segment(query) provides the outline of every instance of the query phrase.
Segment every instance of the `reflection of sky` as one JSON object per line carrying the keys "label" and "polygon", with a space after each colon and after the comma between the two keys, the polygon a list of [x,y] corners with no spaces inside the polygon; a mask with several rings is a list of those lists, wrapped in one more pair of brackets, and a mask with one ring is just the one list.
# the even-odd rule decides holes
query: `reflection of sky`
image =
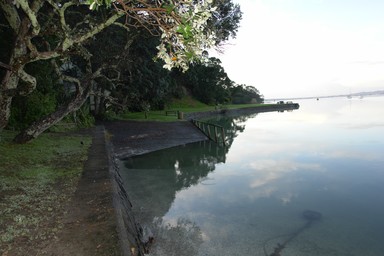
{"label": "reflection of sky", "polygon": [[[144,174],[143,182],[132,181],[130,194],[135,192],[135,183],[146,187],[147,194],[156,193],[159,188],[156,184],[162,184],[171,190],[166,194],[169,198],[156,197],[158,201],[145,209],[166,203],[164,209],[169,209],[165,216],[156,216],[162,219],[162,225],[169,224],[176,233],[188,239],[187,228],[179,228],[180,219],[194,222],[201,230],[196,233],[200,238],[194,243],[185,243],[192,253],[186,255],[264,255],[263,246],[270,253],[280,240],[273,237],[292,232],[303,224],[300,214],[304,210],[310,209],[321,212],[324,217],[321,222],[295,239],[284,251],[284,256],[319,255],[380,255],[384,248],[381,241],[384,234],[384,200],[381,196],[384,192],[384,174],[382,168],[384,164],[384,107],[384,97],[358,99],[334,99],[308,100],[300,102],[300,109],[292,112],[277,113],[279,112],[262,113],[245,121],[245,130],[236,137],[227,154],[225,163],[220,163],[196,184],[185,188],[172,188],[172,180],[167,180],[174,175],[159,175],[160,170],[164,173],[175,172],[176,176],[183,172],[177,159],[172,169],[155,170],[154,178],[149,179],[150,172]],[[196,153],[187,146],[177,150],[182,156],[183,149],[188,157]],[[150,201],[145,194],[139,194],[140,201]],[[170,241],[165,232],[157,231],[163,234],[161,240]],[[164,151],[160,158],[165,158],[170,151]],[[167,255],[174,255],[168,251]]]}
{"label": "reflection of sky", "polygon": [[[253,155],[255,150],[259,159],[263,154],[267,157],[272,154],[297,155],[327,155],[327,157],[344,155],[345,156],[351,155],[353,157],[360,155],[366,158],[377,158],[382,156],[378,150],[383,143],[383,138],[382,133],[384,129],[384,108],[377,106],[377,100],[383,102],[383,98],[366,98],[363,100],[341,100],[332,99],[313,102],[309,100],[302,102],[300,110],[289,113],[267,113],[261,114],[256,118],[252,119],[247,122],[245,131],[235,140],[227,159],[236,159],[241,162],[241,155]],[[364,150],[360,149],[363,145]],[[376,103],[376,110],[374,106]]]}
{"label": "reflection of sky", "polygon": [[[291,244],[291,251],[287,250],[284,255],[338,255],[379,255],[384,248],[381,242],[384,232],[384,199],[382,199],[384,178],[382,167],[384,163],[384,98],[346,99],[310,100],[301,102],[300,110],[282,113],[277,112],[260,114],[245,122],[245,131],[236,137],[227,155],[226,164],[217,164],[215,171],[211,173],[199,184],[177,192],[175,199],[167,214],[163,217],[164,221],[171,224],[184,215],[201,227],[204,242],[200,250],[200,255],[247,255],[247,250],[263,255],[262,249],[263,241],[275,235],[284,234],[301,225],[300,212],[306,209],[312,209],[323,213],[325,220],[305,236],[297,239],[308,239],[310,243]],[[307,250],[305,254],[300,254],[300,250]],[[267,249],[271,252],[273,243]],[[235,253],[240,249],[244,254]]]}

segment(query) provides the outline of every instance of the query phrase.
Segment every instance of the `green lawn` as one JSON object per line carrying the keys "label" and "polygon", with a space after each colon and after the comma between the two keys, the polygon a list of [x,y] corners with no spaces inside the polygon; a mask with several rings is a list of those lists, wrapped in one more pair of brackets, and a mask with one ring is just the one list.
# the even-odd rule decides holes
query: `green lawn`
{"label": "green lawn", "polygon": [[74,135],[59,133],[46,133],[27,144],[15,144],[11,142],[16,133],[8,131],[1,131],[0,136],[0,230],[0,251],[5,251],[17,248],[17,241],[24,239],[30,241],[43,240],[54,237],[57,232],[62,227],[57,218],[62,215],[64,207],[74,192],[87,156],[88,149],[91,143],[91,137],[87,135]]}
{"label": "green lawn", "polygon": [[146,116],[144,112],[135,112],[122,114],[117,117],[117,119],[124,120],[161,121],[174,121],[178,120],[178,115],[166,115],[166,111],[180,111],[184,113],[202,112],[215,110],[220,109],[235,109],[252,107],[256,107],[262,105],[264,106],[268,104],[236,104],[213,106],[207,105],[189,97],[184,97],[186,98],[173,100],[173,101],[165,110],[157,111],[149,111]]}

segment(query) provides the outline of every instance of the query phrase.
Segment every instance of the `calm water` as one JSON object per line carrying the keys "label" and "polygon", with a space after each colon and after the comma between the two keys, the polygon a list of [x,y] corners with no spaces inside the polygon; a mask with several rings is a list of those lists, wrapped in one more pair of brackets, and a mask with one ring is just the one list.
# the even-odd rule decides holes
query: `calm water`
{"label": "calm water", "polygon": [[135,157],[121,163],[129,194],[133,202],[138,220],[154,234],[156,242],[151,249],[151,255],[249,255],[270,256],[279,243],[283,243],[307,222],[301,215],[306,209],[322,213],[322,218],[300,232],[281,250],[281,256],[322,255],[327,256],[384,255],[384,96],[360,99],[301,100],[299,110],[284,113],[274,112],[210,121],[226,125],[230,147],[222,148],[210,143],[196,143]]}

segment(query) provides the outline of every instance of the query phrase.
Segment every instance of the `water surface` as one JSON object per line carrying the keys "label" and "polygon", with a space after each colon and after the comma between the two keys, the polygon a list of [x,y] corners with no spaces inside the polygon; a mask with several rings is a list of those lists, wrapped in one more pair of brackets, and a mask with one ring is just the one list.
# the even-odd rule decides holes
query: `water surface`
{"label": "water surface", "polygon": [[278,243],[282,243],[307,222],[302,216],[302,211],[311,210],[322,213],[322,219],[315,222],[291,240],[281,252],[281,256],[322,255],[333,256],[382,255],[384,250],[384,107],[384,96],[360,99],[335,99],[307,100],[300,102],[300,109],[292,112],[271,112],[239,117],[216,118],[210,121],[226,126],[229,147],[224,148],[208,142],[190,144],[131,158],[121,163],[128,192],[135,207],[136,216],[143,226],[148,227],[157,239],[149,255],[270,255]]}

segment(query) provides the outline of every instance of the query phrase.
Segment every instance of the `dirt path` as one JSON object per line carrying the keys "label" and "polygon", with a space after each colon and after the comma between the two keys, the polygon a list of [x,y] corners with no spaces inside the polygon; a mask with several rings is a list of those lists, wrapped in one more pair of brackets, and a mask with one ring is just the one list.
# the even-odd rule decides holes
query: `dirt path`
{"label": "dirt path", "polygon": [[57,235],[58,239],[50,243],[41,253],[41,255],[85,256],[98,255],[120,255],[120,249],[118,241],[117,229],[113,204],[113,197],[111,181],[109,173],[108,157],[105,145],[103,126],[98,126],[93,131],[93,140],[83,172],[75,193],[71,201],[68,205],[63,219],[64,229]]}

